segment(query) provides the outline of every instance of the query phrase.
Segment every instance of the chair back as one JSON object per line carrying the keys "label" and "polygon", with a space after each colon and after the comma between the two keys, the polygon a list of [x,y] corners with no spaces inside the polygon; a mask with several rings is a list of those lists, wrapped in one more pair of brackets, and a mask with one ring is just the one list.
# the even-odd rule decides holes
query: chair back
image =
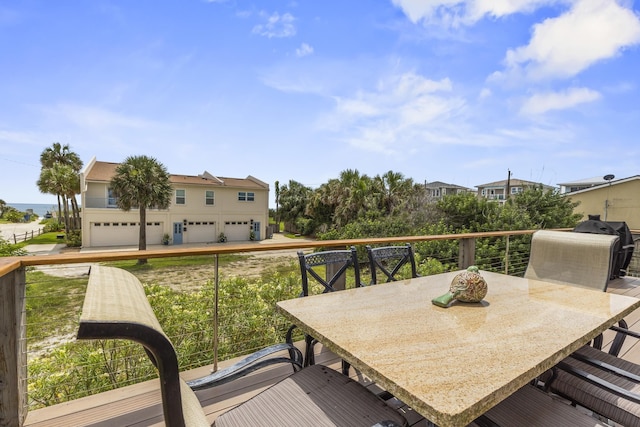
{"label": "chair back", "polygon": [[[302,292],[300,296],[308,296],[310,292],[309,278],[311,277],[314,281],[321,285],[322,293],[332,292],[339,289],[338,287],[345,282],[348,268],[353,267],[356,287],[360,287],[360,274],[358,261],[355,247],[352,246],[349,250],[337,250],[317,252],[305,255],[302,251],[298,251],[298,256],[300,265],[302,281]],[[317,267],[324,267],[324,272],[323,269]]]}
{"label": "chair back", "polygon": [[[414,278],[418,277],[413,249],[408,242],[405,246],[389,246],[373,248],[367,244],[366,248],[370,264],[371,276],[371,284],[375,284],[383,282],[389,282],[399,280],[395,277],[403,266],[409,265],[411,269],[411,277]],[[378,280],[378,271],[385,275]]]}
{"label": "chair back", "polygon": [[556,283],[590,288],[605,291],[607,287],[614,260],[614,248],[619,239],[618,236],[543,230],[537,230],[532,237],[530,259],[524,277]]}

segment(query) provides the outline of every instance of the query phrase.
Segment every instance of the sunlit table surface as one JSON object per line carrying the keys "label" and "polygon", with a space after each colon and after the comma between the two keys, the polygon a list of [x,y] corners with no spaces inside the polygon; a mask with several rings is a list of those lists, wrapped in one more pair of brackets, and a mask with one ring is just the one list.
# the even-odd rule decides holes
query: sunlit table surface
{"label": "sunlit table surface", "polygon": [[481,271],[488,284],[488,293],[481,303],[455,302],[446,309],[433,305],[430,300],[448,291],[454,272],[283,301],[277,304],[279,311],[289,320],[425,417],[440,426],[464,426],[640,306],[640,300],[630,297]]}

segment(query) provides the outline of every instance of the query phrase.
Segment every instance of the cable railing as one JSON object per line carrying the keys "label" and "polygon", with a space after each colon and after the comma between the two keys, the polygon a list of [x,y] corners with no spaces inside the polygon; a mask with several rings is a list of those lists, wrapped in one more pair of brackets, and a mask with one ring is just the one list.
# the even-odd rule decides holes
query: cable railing
{"label": "cable railing", "polygon": [[[163,328],[176,347],[182,371],[206,365],[217,367],[217,362],[253,352],[268,345],[283,341],[288,325],[275,311],[276,301],[298,297],[300,292],[299,269],[295,250],[326,249],[356,245],[361,263],[362,282],[367,284],[371,281],[363,245],[390,245],[408,242],[413,243],[420,276],[460,269],[475,263],[480,269],[522,276],[528,261],[531,230],[439,236],[416,236],[330,241],[221,245],[198,248],[171,248],[144,252],[147,266],[136,265],[141,251],[68,254],[14,258],[0,265],[0,290],[12,286],[20,311],[14,314],[19,319],[14,345],[3,343],[3,350],[13,348],[22,349],[14,357],[16,366],[13,392],[23,396],[17,400],[2,396],[18,417],[28,411],[147,380],[157,375],[140,346],[122,341],[77,341],[75,337],[90,266],[95,263],[111,264],[131,271],[144,284],[147,296]],[[276,251],[274,258],[260,258],[264,268],[258,273],[249,267],[257,263],[256,252]],[[5,310],[0,326],[4,328],[11,318]],[[24,295],[19,290],[24,285]],[[6,393],[7,386],[0,393]]]}

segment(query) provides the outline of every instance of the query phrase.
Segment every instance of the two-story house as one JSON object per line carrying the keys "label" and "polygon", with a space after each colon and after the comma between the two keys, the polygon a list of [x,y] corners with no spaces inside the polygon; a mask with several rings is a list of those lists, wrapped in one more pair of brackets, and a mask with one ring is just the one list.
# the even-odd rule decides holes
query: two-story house
{"label": "two-story house", "polygon": [[[217,242],[222,232],[228,241],[249,241],[252,236],[256,240],[265,239],[269,216],[268,203],[269,185],[251,176],[243,179],[239,178],[217,177],[205,171],[202,175],[170,175],[170,181],[173,187],[173,197],[169,208],[165,210],[148,209],[146,229],[147,244],[161,244],[164,234],[169,234],[172,244]],[[81,172],[82,247],[122,246],[137,245],[139,236],[139,212],[136,208],[126,212],[117,207],[117,201],[110,187],[110,182],[115,173],[117,163],[97,161],[94,157]]]}
{"label": "two-story house", "polygon": [[432,182],[425,182],[425,187],[427,190],[430,197],[436,200],[441,198],[446,195],[453,195],[461,193],[471,192],[471,189],[453,184],[450,184],[439,181],[434,181]]}
{"label": "two-story house", "polygon": [[555,189],[554,187],[530,181],[512,178],[508,180],[504,180],[478,185],[476,187],[478,196],[491,200],[495,200],[502,204],[511,195],[515,195],[523,192],[526,188],[530,188],[542,186],[543,190],[552,191]]}

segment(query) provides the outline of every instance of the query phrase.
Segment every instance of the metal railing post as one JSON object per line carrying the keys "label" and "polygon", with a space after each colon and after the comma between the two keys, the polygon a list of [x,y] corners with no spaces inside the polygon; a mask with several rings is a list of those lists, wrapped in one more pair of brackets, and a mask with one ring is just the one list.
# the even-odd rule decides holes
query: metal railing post
{"label": "metal railing post", "polygon": [[505,257],[505,275],[508,275],[509,267],[509,248],[510,236],[507,235],[506,238]]}
{"label": "metal railing post", "polygon": [[219,330],[219,273],[218,269],[219,265],[219,255],[215,253],[214,258],[214,317],[213,334],[214,338],[213,349],[214,353],[213,358],[213,370],[214,372],[218,370],[218,366]]}

